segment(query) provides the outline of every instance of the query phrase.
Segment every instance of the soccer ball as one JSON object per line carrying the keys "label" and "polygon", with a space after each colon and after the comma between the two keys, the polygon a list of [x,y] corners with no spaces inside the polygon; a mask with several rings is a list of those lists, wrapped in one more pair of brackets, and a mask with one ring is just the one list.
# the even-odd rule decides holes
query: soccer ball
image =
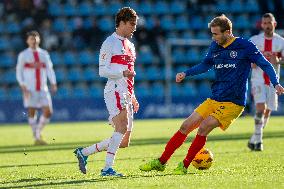
{"label": "soccer ball", "polygon": [[202,148],[196,155],[192,162],[192,165],[196,168],[200,170],[210,169],[209,168],[211,167],[213,160],[213,153],[207,149],[206,148]]}

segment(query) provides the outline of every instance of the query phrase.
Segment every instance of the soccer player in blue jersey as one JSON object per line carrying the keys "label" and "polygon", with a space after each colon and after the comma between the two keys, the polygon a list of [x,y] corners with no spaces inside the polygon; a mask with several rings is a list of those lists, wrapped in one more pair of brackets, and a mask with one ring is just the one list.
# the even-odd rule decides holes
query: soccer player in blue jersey
{"label": "soccer player in blue jersey", "polygon": [[252,42],[242,38],[234,37],[232,33],[232,23],[224,14],[213,19],[208,25],[211,31],[213,41],[204,60],[199,64],[190,68],[184,72],[177,73],[175,81],[179,83],[184,80],[186,76],[192,76],[206,72],[213,68],[215,72],[215,80],[212,86],[212,96],[206,100],[200,105],[194,111],[182,124],[180,128],[172,137],[168,142],[162,155],[158,158],[144,164],[139,167],[141,171],[152,171],[150,170],[164,171],[167,162],[171,156],[183,143],[186,139],[188,134],[195,129],[198,128],[197,134],[188,150],[187,154],[183,161],[179,163],[177,167],[174,171],[174,174],[186,174],[188,167],[196,155],[205,145],[208,134],[214,129],[218,127],[225,131],[243,112],[246,100],[246,94],[248,86],[248,79],[251,66],[251,61],[255,63],[269,76],[272,83],[275,88],[278,95],[284,94],[284,88],[280,85],[274,69],[272,66]]}

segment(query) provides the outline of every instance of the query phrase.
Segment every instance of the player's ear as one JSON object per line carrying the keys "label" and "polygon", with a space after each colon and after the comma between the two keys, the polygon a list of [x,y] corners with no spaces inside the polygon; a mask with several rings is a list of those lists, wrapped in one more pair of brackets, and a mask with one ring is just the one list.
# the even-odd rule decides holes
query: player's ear
{"label": "player's ear", "polygon": [[276,20],[274,23],[274,27],[276,28],[277,24]]}
{"label": "player's ear", "polygon": [[226,30],[225,29],[224,34],[228,36],[229,35],[231,35],[231,31],[230,30]]}

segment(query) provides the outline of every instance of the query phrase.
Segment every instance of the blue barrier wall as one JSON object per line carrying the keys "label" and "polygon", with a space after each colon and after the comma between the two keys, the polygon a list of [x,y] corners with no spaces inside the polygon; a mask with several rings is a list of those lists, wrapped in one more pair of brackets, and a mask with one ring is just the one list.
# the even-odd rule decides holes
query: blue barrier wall
{"label": "blue barrier wall", "polygon": [[[103,120],[107,120],[108,114],[104,102],[102,98],[91,98],[87,99],[73,99],[59,100],[57,99],[53,100],[54,112],[52,117],[52,121],[80,121]],[[194,109],[197,106],[206,98],[202,97],[185,97],[173,98],[173,105],[164,105],[164,99],[159,98],[155,97],[147,98],[138,99],[140,104],[140,111],[135,115],[135,119],[156,118],[170,118],[187,117]],[[18,100],[16,101],[0,101],[0,123],[4,123],[25,122],[27,119],[27,111],[23,108],[22,101]],[[284,97],[281,97],[279,101],[279,111],[272,113],[275,115],[284,115]]]}

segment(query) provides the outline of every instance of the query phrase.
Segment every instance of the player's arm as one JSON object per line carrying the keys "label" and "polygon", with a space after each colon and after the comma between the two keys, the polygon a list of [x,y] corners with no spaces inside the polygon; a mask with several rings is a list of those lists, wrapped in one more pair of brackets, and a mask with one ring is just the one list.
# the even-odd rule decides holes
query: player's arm
{"label": "player's arm", "polygon": [[30,93],[25,85],[24,80],[23,74],[24,68],[24,62],[23,55],[24,54],[20,53],[17,60],[16,71],[16,78],[19,84],[24,96],[24,98],[29,98],[30,94]]}
{"label": "player's arm", "polygon": [[16,78],[20,86],[24,86],[23,74],[24,64],[23,59],[23,55],[24,54],[20,53],[17,60],[16,71]]}
{"label": "player's arm", "polygon": [[279,63],[282,67],[284,64],[284,57],[283,59],[284,55],[284,44],[283,46],[284,42],[284,40],[282,44],[281,58],[279,60],[278,65]]}
{"label": "player's arm", "polygon": [[134,113],[137,113],[139,109],[140,106],[136,97],[135,94],[133,94],[132,99],[132,103],[134,111]]}
{"label": "player's arm", "polygon": [[56,76],[53,68],[53,64],[48,53],[46,51],[46,55],[47,65],[46,63],[47,69],[47,76],[51,84],[51,92],[54,93],[58,90],[57,89]]}
{"label": "player's arm", "polygon": [[181,82],[184,78],[188,76],[192,76],[200,74],[206,72],[211,69],[213,65],[212,62],[212,60],[211,47],[206,55],[206,56],[200,64],[194,66],[183,72],[179,73],[177,73],[176,78],[176,82]]}
{"label": "player's arm", "polygon": [[135,73],[136,72],[132,72],[127,69],[122,71],[121,70],[113,69],[111,67],[112,48],[112,44],[108,41],[105,41],[102,45],[101,50],[100,48],[99,63],[99,73],[100,77],[110,78],[112,79],[116,79],[124,77],[134,77]]}
{"label": "player's arm", "polygon": [[263,55],[257,48],[253,43],[250,43],[247,50],[248,56],[251,61],[251,62],[255,62],[257,66],[259,66],[269,77],[271,81],[271,82],[277,91],[277,94],[280,95],[284,93],[284,88],[279,84],[279,80],[275,71],[272,65]]}
{"label": "player's arm", "polygon": [[[253,35],[255,36],[253,36],[249,39],[254,45],[255,43],[255,42],[257,39],[256,40],[257,36]],[[255,63],[251,63],[251,67],[254,69],[258,67],[257,66]]]}

